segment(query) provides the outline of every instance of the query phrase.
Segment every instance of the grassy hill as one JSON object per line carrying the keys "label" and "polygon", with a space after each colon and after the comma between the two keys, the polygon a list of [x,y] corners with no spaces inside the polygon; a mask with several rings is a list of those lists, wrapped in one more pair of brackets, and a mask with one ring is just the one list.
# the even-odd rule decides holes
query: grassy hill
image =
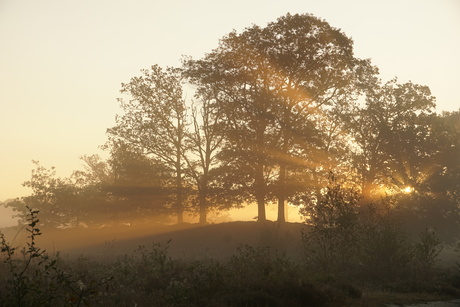
{"label": "grassy hill", "polygon": [[294,256],[301,254],[301,231],[305,226],[299,223],[288,223],[281,225],[274,222],[259,223],[255,222],[229,222],[227,223],[202,225],[198,224],[162,225],[145,225],[110,227],[98,229],[82,228],[77,229],[43,230],[44,235],[38,238],[38,244],[49,251],[58,251],[63,254],[76,255],[81,254],[97,256],[109,255],[113,257],[130,253],[141,245],[149,246],[153,243],[169,244],[169,255],[174,258],[191,258],[205,256],[224,260],[237,251],[238,246],[246,244],[254,246],[270,246],[280,251],[284,251]]}
{"label": "grassy hill", "polygon": [[[68,229],[42,229],[43,234],[35,237],[39,251],[35,250],[30,266],[24,271],[17,261],[14,268],[8,265],[8,258],[3,251],[0,267],[0,287],[0,304],[9,302],[39,304],[42,300],[71,306],[84,304],[130,306],[347,306],[382,306],[389,303],[402,304],[455,298],[460,295],[445,271],[429,275],[430,280],[421,281],[411,278],[406,280],[378,281],[350,278],[345,274],[340,277],[323,271],[309,263],[301,233],[308,230],[304,224],[296,223],[279,224],[274,222],[259,223],[252,221],[202,225],[197,224],[163,225],[158,224],[110,227],[95,229],[88,228]],[[27,232],[22,232],[16,237],[17,228],[8,228],[5,234],[8,240],[16,235],[15,245],[27,239]],[[30,254],[16,252],[26,261]],[[11,297],[11,293],[24,293],[19,297]],[[3,289],[9,290],[3,293],[5,300],[1,300]],[[46,248],[47,254],[39,253]]]}

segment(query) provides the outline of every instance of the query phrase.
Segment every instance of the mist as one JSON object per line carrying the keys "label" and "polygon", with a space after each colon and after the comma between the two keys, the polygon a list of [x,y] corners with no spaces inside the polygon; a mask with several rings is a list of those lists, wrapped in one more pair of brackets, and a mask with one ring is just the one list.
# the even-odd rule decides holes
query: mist
{"label": "mist", "polygon": [[415,303],[421,293],[425,301],[457,299],[460,293],[460,271],[457,263],[460,226],[460,111],[436,113],[436,100],[428,86],[394,79],[383,80],[373,60],[359,58],[354,52],[353,40],[340,29],[313,15],[288,13],[262,27],[253,25],[222,37],[216,47],[200,58],[184,57],[179,68],[152,64],[122,83],[114,123],[106,129],[105,155],[89,154],[80,158],[84,168],[64,177],[58,175],[58,170],[34,160],[30,179],[22,183],[32,194],[2,203],[7,220],[12,211],[18,223],[1,229],[1,267],[0,304],[7,306],[40,305],[44,302],[61,305],[212,306],[343,306]]}

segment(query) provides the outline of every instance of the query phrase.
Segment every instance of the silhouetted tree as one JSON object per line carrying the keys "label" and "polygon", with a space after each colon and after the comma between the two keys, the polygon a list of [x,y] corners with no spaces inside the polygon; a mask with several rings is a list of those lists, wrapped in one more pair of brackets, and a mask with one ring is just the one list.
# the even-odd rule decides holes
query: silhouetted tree
{"label": "silhouetted tree", "polygon": [[435,104],[428,87],[414,84],[410,82],[403,84],[398,84],[396,78],[382,85],[376,84],[366,92],[366,104],[357,108],[351,116],[351,130],[356,148],[354,162],[361,180],[363,195],[367,199],[379,193],[379,190],[395,188],[400,189],[408,185],[412,186],[416,184],[415,176],[423,172],[421,163],[414,163],[425,155],[421,138],[427,130],[427,125],[422,123],[421,118],[427,116],[433,112]]}
{"label": "silhouetted tree", "polygon": [[418,133],[409,133],[406,144],[401,144],[397,158],[404,154],[402,161],[394,166],[398,176],[393,176],[397,182],[408,181],[413,189],[404,195],[399,202],[401,213],[413,229],[418,232],[428,227],[435,228],[444,241],[452,241],[460,231],[460,130],[457,123],[460,118],[458,111],[439,115],[434,114],[420,118],[414,122],[413,129]]}
{"label": "silhouetted tree", "polygon": [[219,205],[219,201],[215,198],[218,192],[212,184],[221,169],[217,156],[221,149],[223,141],[223,124],[221,120],[222,115],[218,111],[212,104],[210,100],[202,96],[199,104],[193,106],[191,114],[193,125],[193,129],[188,133],[189,151],[183,153],[185,162],[186,160],[188,166],[187,171],[188,175],[192,178],[196,185],[199,214],[199,219],[200,223],[206,223],[207,219],[207,212],[211,207]]}
{"label": "silhouetted tree", "polygon": [[121,141],[110,145],[111,155],[107,162],[110,169],[110,176],[106,180],[102,182],[102,191],[107,194],[111,202],[107,208],[109,214],[122,214],[124,220],[131,215],[135,219],[145,216],[149,213],[154,214],[166,214],[170,213],[174,198],[174,178],[169,169],[163,164],[136,151]]}
{"label": "silhouetted tree", "polygon": [[91,218],[91,208],[94,203],[90,201],[94,196],[93,191],[90,186],[83,184],[78,175],[74,175],[68,178],[60,178],[56,176],[56,171],[54,167],[47,169],[40,165],[38,161],[33,161],[36,167],[32,171],[32,175],[30,180],[22,184],[32,190],[32,194],[7,204],[10,207],[20,214],[16,215],[25,221],[29,212],[26,206],[40,211],[40,225],[47,227],[61,227],[74,226],[78,227],[83,222],[88,222]]}
{"label": "silhouetted tree", "polygon": [[424,182],[431,193],[438,196],[446,197],[458,203],[460,200],[460,111],[454,112],[445,112],[440,115],[430,117],[429,131],[425,136],[427,147],[427,159],[430,159],[430,164],[428,176]]}
{"label": "silhouetted tree", "polygon": [[[240,33],[233,32],[221,39],[219,47],[208,54],[204,59],[196,61],[189,60],[185,62],[186,73],[194,83],[199,85],[202,92],[211,93],[224,114],[229,125],[228,136],[230,143],[229,150],[248,165],[247,170],[253,180],[253,194],[258,204],[259,220],[265,220],[265,203],[267,196],[267,186],[271,181],[275,186],[275,195],[278,200],[278,220],[283,223],[285,201],[289,195],[288,188],[291,184],[288,177],[289,169],[314,164],[310,161],[321,155],[312,156],[311,152],[318,148],[319,136],[316,126],[317,114],[323,112],[323,107],[347,103],[354,89],[361,66],[369,66],[369,62],[356,59],[353,54],[352,41],[339,30],[332,27],[326,22],[311,15],[292,15],[288,14],[262,28],[254,25]],[[274,171],[278,174],[276,181],[268,176]]]}
{"label": "silhouetted tree", "polygon": [[[319,166],[329,170],[332,166],[323,164],[328,156],[333,134],[328,135],[329,139],[323,138],[327,135],[319,132],[320,123],[331,114],[333,110],[349,103],[356,91],[354,84],[358,81],[357,72],[361,71],[360,66],[370,64],[366,61],[360,61],[353,56],[352,41],[338,29],[333,28],[326,22],[310,15],[289,15],[279,18],[277,22],[271,23],[265,29],[268,34],[264,41],[273,42],[266,53],[272,63],[276,64],[279,76],[274,83],[274,87],[277,91],[279,110],[277,118],[280,137],[280,143],[276,150],[277,164],[279,165],[278,186],[278,221],[284,221],[284,204],[288,195],[286,191],[290,183],[287,179],[288,168],[296,165],[301,157],[313,170]],[[329,144],[323,144],[327,140]],[[300,166],[305,167],[304,162]]]}
{"label": "silhouetted tree", "polygon": [[185,164],[183,158],[185,151],[187,129],[186,124],[186,108],[182,89],[180,73],[177,69],[171,68],[163,69],[157,65],[153,65],[150,70],[142,70],[142,75],[131,79],[129,83],[123,84],[121,92],[130,96],[129,100],[119,99],[124,112],[123,116],[117,116],[116,121],[117,125],[107,131],[112,141],[121,140],[144,155],[153,157],[158,160],[163,162],[175,175],[176,200],[174,206],[179,224],[183,221],[184,200],[184,181],[183,177]]}
{"label": "silhouetted tree", "polygon": [[192,83],[199,85],[198,92],[202,95],[212,98],[224,118],[227,127],[225,131],[227,140],[223,155],[231,163],[227,163],[228,167],[233,166],[233,170],[237,169],[240,176],[234,176],[247,182],[237,182],[243,186],[249,185],[253,196],[258,205],[258,221],[265,221],[266,217],[265,213],[266,187],[267,183],[266,178],[270,165],[268,150],[273,147],[276,141],[273,134],[274,126],[274,100],[268,84],[264,83],[270,78],[259,79],[259,74],[268,74],[269,63],[250,46],[251,41],[260,41],[257,37],[261,35],[261,29],[255,26],[238,35],[235,31],[221,39],[220,46],[209,54],[203,60],[195,61],[190,60],[185,63],[185,75],[189,77]]}
{"label": "silhouetted tree", "polygon": [[360,198],[359,193],[353,189],[344,187],[344,182],[338,181],[332,173],[329,173],[326,187],[322,188],[320,194],[310,198],[307,193],[301,199],[303,206],[300,212],[305,218],[305,223],[311,226],[311,230],[303,233],[303,240],[305,244],[305,248],[311,253],[311,260],[313,265],[319,265],[321,269],[330,274],[335,274],[352,270],[356,264],[357,260],[359,243],[358,242],[359,229],[357,204]]}

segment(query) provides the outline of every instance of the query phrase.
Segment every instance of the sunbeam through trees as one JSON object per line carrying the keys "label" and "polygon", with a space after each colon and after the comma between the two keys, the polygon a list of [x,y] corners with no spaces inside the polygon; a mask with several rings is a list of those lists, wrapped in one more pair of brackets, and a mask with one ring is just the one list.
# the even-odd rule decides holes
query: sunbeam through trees
{"label": "sunbeam through trees", "polygon": [[[234,30],[221,38],[217,46],[199,59],[183,56],[180,67],[164,67],[154,64],[121,85],[120,110],[113,127],[107,127],[107,142],[101,146],[108,154],[107,160],[95,155],[82,156],[85,170],[75,172],[68,178],[58,178],[54,166],[48,169],[36,161],[32,176],[24,185],[32,189],[32,194],[3,204],[17,212],[20,227],[32,227],[25,255],[43,261],[16,265],[13,260],[14,248],[2,237],[3,273],[10,277],[0,282],[19,293],[14,299],[22,305],[33,296],[30,287],[35,281],[46,284],[48,278],[58,285],[65,285],[65,294],[53,288],[48,300],[73,305],[117,301],[117,294],[124,305],[137,305],[136,300],[129,301],[130,293],[139,293],[139,306],[146,306],[157,296],[156,306],[279,306],[288,301],[292,306],[317,305],[352,305],[362,298],[362,289],[370,288],[385,291],[425,291],[450,296],[459,296],[460,273],[451,267],[437,269],[437,260],[444,246],[452,252],[460,237],[460,111],[435,113],[435,99],[427,85],[381,79],[378,68],[371,60],[356,57],[350,37],[324,20],[309,14],[287,14],[264,26],[252,25],[239,32]],[[240,246],[225,258],[200,261],[183,258],[173,260],[159,244],[150,251],[142,247],[137,254],[118,259],[89,274],[94,277],[94,292],[77,289],[80,282],[89,280],[74,272],[75,280],[61,268],[58,257],[52,262],[35,245],[38,227],[64,234],[114,232],[128,241],[137,237],[169,236],[168,229],[184,247],[223,235],[202,248],[229,246],[238,242],[253,243]],[[256,221],[243,225],[235,222],[233,232],[220,233],[212,218],[233,221],[225,213],[250,206],[257,206]],[[287,208],[295,208],[302,223],[287,223]],[[271,222],[267,215],[267,206],[276,207],[276,221]],[[251,230],[235,239],[234,234],[245,227]],[[102,239],[94,235],[93,246],[101,245]],[[38,272],[35,277],[29,271],[33,266]],[[77,304],[69,298],[79,294]],[[194,236],[205,228],[210,232]],[[206,298],[200,297],[200,291],[206,292]]]}

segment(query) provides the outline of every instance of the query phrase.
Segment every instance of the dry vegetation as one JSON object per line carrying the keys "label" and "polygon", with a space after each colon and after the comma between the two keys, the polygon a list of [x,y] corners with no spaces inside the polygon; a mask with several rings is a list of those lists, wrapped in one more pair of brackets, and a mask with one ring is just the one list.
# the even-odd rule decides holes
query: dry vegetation
{"label": "dry vegetation", "polygon": [[[388,303],[398,304],[455,298],[459,296],[460,271],[453,267],[442,269],[415,264],[411,259],[407,266],[411,269],[394,276],[373,275],[372,280],[366,277],[366,262],[360,265],[364,268],[355,267],[351,259],[342,259],[341,264],[348,267],[330,265],[330,270],[324,270],[314,253],[320,253],[312,240],[316,229],[297,223],[281,225],[277,223],[237,222],[201,226],[190,224],[162,226],[145,226],[92,229],[64,229],[41,233],[36,227],[36,212],[32,210],[27,229],[28,242],[22,250],[15,248],[3,238],[2,247],[1,282],[1,306],[44,306],[48,305],[73,306],[93,305],[100,306],[268,306],[378,306]],[[345,252],[337,251],[346,258]]]}

